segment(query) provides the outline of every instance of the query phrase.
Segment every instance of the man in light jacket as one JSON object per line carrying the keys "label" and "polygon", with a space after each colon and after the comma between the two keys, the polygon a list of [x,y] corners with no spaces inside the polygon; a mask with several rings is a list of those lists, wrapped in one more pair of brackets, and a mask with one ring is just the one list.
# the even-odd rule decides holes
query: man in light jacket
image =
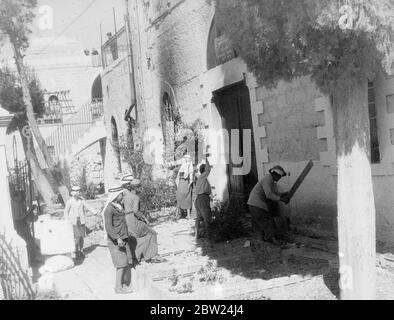
{"label": "man in light jacket", "polygon": [[280,166],[276,166],[269,170],[269,174],[265,175],[254,187],[251,192],[247,203],[252,217],[252,224],[254,236],[257,240],[261,240],[262,233],[264,233],[264,240],[276,244],[280,243],[276,237],[275,218],[278,214],[277,205],[281,201],[288,205],[290,200],[287,192],[279,193],[277,186],[277,182],[283,177],[287,175],[283,168]]}

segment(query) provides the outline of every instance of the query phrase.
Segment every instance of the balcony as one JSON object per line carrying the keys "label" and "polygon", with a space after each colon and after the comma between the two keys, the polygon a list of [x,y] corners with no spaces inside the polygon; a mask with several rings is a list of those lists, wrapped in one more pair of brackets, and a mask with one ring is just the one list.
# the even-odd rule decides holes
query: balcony
{"label": "balcony", "polygon": [[92,121],[94,121],[102,117],[104,113],[104,110],[103,103],[102,99],[93,99],[91,102],[91,111]]}
{"label": "balcony", "polygon": [[104,69],[114,63],[114,62],[122,59],[128,55],[128,47],[127,36],[125,27],[122,27],[115,35],[111,36],[109,40],[105,43],[103,45],[101,49],[102,50],[103,64]]}

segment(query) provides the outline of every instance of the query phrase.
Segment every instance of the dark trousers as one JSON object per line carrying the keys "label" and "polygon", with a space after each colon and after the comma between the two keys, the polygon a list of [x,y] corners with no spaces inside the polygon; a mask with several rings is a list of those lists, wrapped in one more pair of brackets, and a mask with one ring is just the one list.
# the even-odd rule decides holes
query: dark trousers
{"label": "dark trousers", "polygon": [[272,238],[275,234],[275,227],[274,216],[268,211],[261,208],[250,205],[248,205],[249,209],[252,219],[252,225],[254,237],[257,239],[261,239],[263,232],[264,234],[264,240],[268,240]]}
{"label": "dark trousers", "polygon": [[204,225],[206,234],[207,234],[208,239],[212,240],[211,239],[212,237],[211,233],[210,226],[212,219],[212,214],[210,204],[210,199],[209,195],[203,194],[198,194],[197,197],[195,201],[196,215],[196,219],[195,228],[196,235],[198,238],[198,228],[201,220],[203,220]]}
{"label": "dark trousers", "polygon": [[86,232],[85,225],[83,224],[81,224],[79,217],[77,220],[77,224],[73,226],[74,239],[76,248],[76,252],[82,252],[84,244],[84,237],[86,236]]}

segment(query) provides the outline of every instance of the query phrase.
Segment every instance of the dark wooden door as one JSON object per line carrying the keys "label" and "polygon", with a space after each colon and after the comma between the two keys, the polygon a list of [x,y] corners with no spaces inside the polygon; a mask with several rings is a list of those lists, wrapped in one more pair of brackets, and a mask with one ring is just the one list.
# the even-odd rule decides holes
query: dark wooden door
{"label": "dark wooden door", "polygon": [[250,129],[252,133],[250,144],[251,154],[251,169],[249,173],[245,175],[234,175],[233,172],[235,167],[243,167],[243,162],[239,165],[234,165],[231,160],[231,156],[229,158],[229,164],[227,165],[228,187],[231,198],[236,198],[244,200],[248,195],[253,187],[257,182],[257,170],[256,159],[253,136],[253,128],[249,94],[249,90],[243,82],[221,90],[214,93],[214,101],[220,113],[223,128],[228,130],[230,141],[226,151],[230,156],[231,154],[231,129],[239,129],[239,148],[238,153],[242,158],[244,149],[243,142],[243,133],[242,129]]}

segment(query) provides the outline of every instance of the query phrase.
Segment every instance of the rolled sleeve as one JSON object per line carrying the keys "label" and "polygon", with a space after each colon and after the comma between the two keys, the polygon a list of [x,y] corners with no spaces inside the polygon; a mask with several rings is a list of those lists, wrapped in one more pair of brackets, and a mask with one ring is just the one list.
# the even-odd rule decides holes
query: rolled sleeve
{"label": "rolled sleeve", "polygon": [[280,195],[277,194],[274,189],[272,181],[269,179],[264,179],[262,184],[264,192],[267,198],[273,201],[280,201]]}

